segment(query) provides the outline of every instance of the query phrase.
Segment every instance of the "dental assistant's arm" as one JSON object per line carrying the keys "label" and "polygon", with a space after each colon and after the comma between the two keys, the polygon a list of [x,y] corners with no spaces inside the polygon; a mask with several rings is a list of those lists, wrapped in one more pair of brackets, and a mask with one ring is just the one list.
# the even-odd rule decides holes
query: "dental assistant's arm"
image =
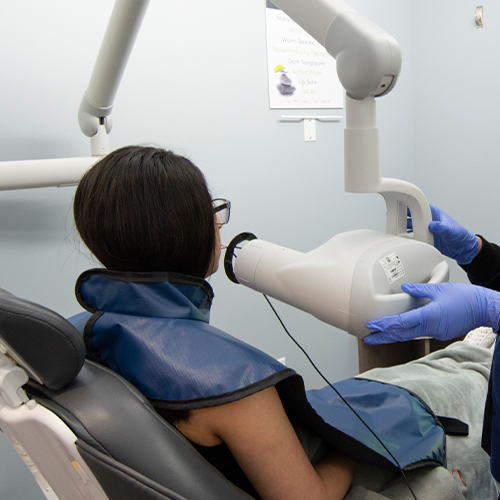
{"label": "dental assistant's arm", "polygon": [[410,340],[422,336],[428,336],[441,340],[448,340],[459,337],[471,330],[480,326],[490,326],[494,332],[498,332],[500,317],[500,272],[500,247],[470,232],[437,207],[431,205],[433,220],[428,227],[434,235],[436,248],[443,254],[456,260],[467,273],[471,282],[479,286],[466,285],[459,283],[427,284],[404,284],[402,290],[416,297],[430,298],[432,302],[422,307],[402,314],[375,320],[368,323],[367,327],[374,332],[363,340],[370,345]]}
{"label": "dental assistant's arm", "polygon": [[418,284],[407,283],[401,286],[403,291],[415,297],[428,298],[432,301],[424,306],[401,314],[378,319],[369,322],[366,327],[374,332],[363,339],[366,344],[372,345],[411,340],[420,337],[430,337],[443,341],[450,340],[459,337],[480,326],[487,326],[492,328],[494,332],[498,332],[500,317],[500,293],[483,287],[460,283]]}
{"label": "dental assistant's arm", "polygon": [[468,230],[453,219],[446,213],[437,207],[431,204],[432,221],[429,225],[429,230],[434,234],[434,245],[442,254],[455,260],[460,265],[466,265],[471,263],[477,255],[481,248],[482,243],[478,236]]}
{"label": "dental assistant's arm", "polygon": [[500,247],[493,243],[491,243],[483,237],[479,235],[480,248],[476,256],[470,264],[460,266],[467,274],[470,282],[476,285],[480,285],[495,290],[500,291]]}
{"label": "dental assistant's arm", "polygon": [[445,212],[430,204],[433,221],[429,225],[430,230],[434,235],[436,248],[445,255],[456,260],[466,272],[471,283],[495,290],[500,292],[500,247],[487,241],[484,237],[473,234],[454,220]]}

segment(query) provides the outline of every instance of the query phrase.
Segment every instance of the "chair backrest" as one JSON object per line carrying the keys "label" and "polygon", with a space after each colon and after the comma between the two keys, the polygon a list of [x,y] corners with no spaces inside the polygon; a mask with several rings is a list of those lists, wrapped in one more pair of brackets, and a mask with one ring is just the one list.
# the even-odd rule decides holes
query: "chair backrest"
{"label": "chair backrest", "polygon": [[32,471],[48,499],[102,499],[249,500],[249,496],[233,485],[199,455],[184,437],[156,413],[147,399],[134,387],[113,371],[85,359],[85,349],[82,337],[69,322],[53,311],[0,290],[0,426]]}

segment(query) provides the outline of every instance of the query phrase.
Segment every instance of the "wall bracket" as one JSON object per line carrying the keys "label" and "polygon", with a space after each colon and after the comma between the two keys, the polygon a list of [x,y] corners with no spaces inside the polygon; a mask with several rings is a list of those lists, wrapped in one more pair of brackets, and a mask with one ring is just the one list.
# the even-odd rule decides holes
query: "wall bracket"
{"label": "wall bracket", "polygon": [[334,121],[338,122],[344,118],[341,116],[309,116],[287,115],[283,115],[280,117],[280,121],[304,121],[304,141],[309,142],[316,141],[316,120],[323,121],[327,121],[331,122]]}

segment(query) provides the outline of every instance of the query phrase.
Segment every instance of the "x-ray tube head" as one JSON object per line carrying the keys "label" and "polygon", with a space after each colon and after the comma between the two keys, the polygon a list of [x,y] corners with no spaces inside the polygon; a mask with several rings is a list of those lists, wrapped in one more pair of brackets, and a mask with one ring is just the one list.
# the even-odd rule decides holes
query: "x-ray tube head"
{"label": "x-ray tube head", "polygon": [[426,243],[370,230],[358,230],[337,235],[321,246],[309,252],[304,253],[261,240],[237,236],[238,244],[246,240],[234,259],[234,245],[230,245],[226,254],[225,263],[226,272],[232,280],[309,313],[326,323],[346,331],[356,337],[363,338],[370,333],[366,326],[367,322],[379,317],[401,313],[425,304],[426,300],[414,298],[401,291],[401,284],[408,282],[446,282],[449,274],[448,266],[439,251]]}

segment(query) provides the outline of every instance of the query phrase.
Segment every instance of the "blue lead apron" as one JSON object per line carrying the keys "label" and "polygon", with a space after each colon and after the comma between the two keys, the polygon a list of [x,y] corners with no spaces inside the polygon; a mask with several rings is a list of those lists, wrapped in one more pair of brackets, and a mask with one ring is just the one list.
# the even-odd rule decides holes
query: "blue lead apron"
{"label": "blue lead apron", "polygon": [[[156,407],[171,410],[187,410],[219,405],[234,401],[275,385],[291,422],[310,429],[334,447],[358,461],[391,468],[397,467],[394,459],[406,470],[427,465],[445,465],[445,433],[437,418],[422,400],[404,389],[380,382],[354,378],[339,382],[333,385],[373,432],[364,424],[329,386],[322,389],[305,391],[303,380],[297,373],[261,351],[211,326],[208,321],[214,292],[205,280],[173,273],[131,273],[94,269],[83,273],[76,283],[77,300],[90,314],[80,320],[89,358],[106,365],[137,387]],[[384,448],[372,433],[381,439],[394,458]]]}

